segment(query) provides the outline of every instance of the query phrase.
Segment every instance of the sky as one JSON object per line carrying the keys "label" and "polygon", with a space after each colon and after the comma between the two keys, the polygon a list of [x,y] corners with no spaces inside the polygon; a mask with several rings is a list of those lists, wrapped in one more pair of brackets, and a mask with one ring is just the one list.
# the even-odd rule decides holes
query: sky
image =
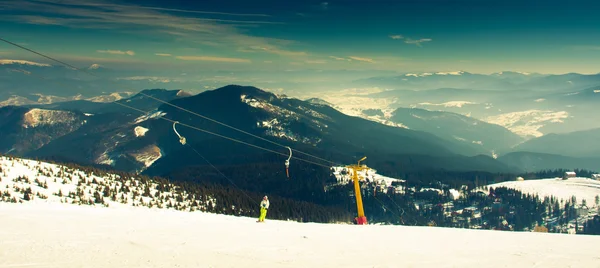
{"label": "sky", "polygon": [[[139,71],[152,76],[168,75],[167,71],[175,73],[226,73],[230,77],[265,80],[285,80],[300,83],[304,80],[318,81],[330,73],[345,72],[346,77],[409,72],[464,71],[479,73],[514,71],[558,74],[574,72],[591,74],[600,72],[600,20],[595,11],[600,5],[591,1],[503,1],[397,0],[282,1],[264,0],[142,1],[71,0],[55,1],[1,0],[0,8],[1,37],[29,48],[78,66],[97,64],[110,68]],[[0,59],[18,59],[49,63],[49,61],[29,52],[1,43]],[[321,77],[310,75],[316,72],[322,73]]]}

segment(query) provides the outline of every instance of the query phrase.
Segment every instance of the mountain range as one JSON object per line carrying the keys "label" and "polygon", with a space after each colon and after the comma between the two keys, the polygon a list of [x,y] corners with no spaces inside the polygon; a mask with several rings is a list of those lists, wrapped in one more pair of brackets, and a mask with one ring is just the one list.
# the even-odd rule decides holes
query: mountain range
{"label": "mountain range", "polygon": [[[187,110],[209,116],[258,136],[271,139],[338,162],[353,161],[367,153],[372,162],[390,168],[389,162],[397,162],[396,170],[433,168],[467,170],[505,171],[520,166],[491,159],[515,152],[542,153],[573,157],[596,157],[600,151],[594,138],[596,129],[600,129],[597,100],[600,95],[600,77],[596,75],[572,74],[552,75],[504,72],[487,75],[464,72],[413,73],[357,79],[353,83],[390,88],[369,94],[356,89],[352,92],[326,94],[303,101],[250,87],[227,86],[195,95],[186,90],[147,89],[140,94],[132,93],[133,89],[146,86],[142,81],[158,81],[93,65],[86,70],[114,79],[107,81],[65,68],[24,61],[0,61],[0,86],[6,89],[0,95],[0,116],[7,119],[2,122],[0,151],[35,157],[58,157],[86,163],[104,164],[130,171],[164,174],[186,162],[169,156],[181,154],[193,157],[174,139],[164,137],[173,130],[169,123],[159,117],[171,118],[236,138],[249,140],[273,150],[282,150],[267,142],[246,136],[144,96],[149,95],[167,102],[178,103]],[[216,160],[225,163],[248,163],[246,153],[264,161],[278,161],[263,154],[258,150],[205,134],[195,133],[182,126],[182,132],[192,136],[190,143],[203,149]],[[119,83],[128,83],[121,92],[105,91]],[[123,106],[118,103],[148,112],[144,115]],[[162,85],[174,85],[163,78]],[[78,144],[84,149],[73,150]],[[236,153],[239,159],[230,155]]]}
{"label": "mountain range", "polygon": [[[441,168],[451,170],[470,170],[507,171],[508,167],[490,157],[478,155],[478,150],[460,141],[450,141],[426,132],[384,125],[365,119],[346,115],[328,106],[275,95],[255,88],[232,85],[191,96],[178,96],[179,91],[149,91],[176,98],[164,100],[187,110],[204,115],[252,134],[337,162],[346,163],[352,162],[366,154],[375,168],[394,161],[403,171],[427,168]],[[13,123],[4,127],[1,139],[6,141],[2,149],[31,157],[55,158],[89,164],[106,164],[123,170],[143,172],[154,175],[165,174],[182,167],[199,163],[197,158],[192,151],[178,143],[178,139],[173,131],[171,122],[159,119],[164,117],[211,132],[287,154],[286,150],[259,139],[253,138],[165,104],[155,101],[154,106],[148,106],[149,102],[138,95],[121,100],[132,106],[154,109],[150,114],[141,114],[135,111],[115,110],[113,104],[94,107],[95,114],[75,110],[69,102],[44,108],[4,107],[0,112],[3,117],[11,114]],[[221,164],[238,164],[259,163],[265,161],[283,163],[284,157],[276,157],[251,147],[239,144],[192,129],[180,127],[179,132],[187,138],[189,144]],[[50,138],[38,138],[33,141],[19,141],[37,146],[19,146],[31,149],[15,151],[16,142],[11,145],[9,137],[15,137],[32,129],[23,126],[24,119],[30,111],[41,112],[58,111],[76,116],[77,120],[59,120],[49,114],[38,120],[39,130],[44,132],[46,128],[64,130]],[[312,161],[320,160],[306,158]]]}

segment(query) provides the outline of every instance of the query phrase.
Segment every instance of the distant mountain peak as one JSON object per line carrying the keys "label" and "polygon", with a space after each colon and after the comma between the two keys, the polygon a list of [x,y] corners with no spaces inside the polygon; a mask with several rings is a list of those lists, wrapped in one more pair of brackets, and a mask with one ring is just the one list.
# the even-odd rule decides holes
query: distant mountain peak
{"label": "distant mountain peak", "polygon": [[533,74],[528,72],[510,71],[502,71],[500,72],[494,73],[492,74],[497,76],[508,75],[523,75],[528,76]]}
{"label": "distant mountain peak", "polygon": [[470,74],[470,73],[463,71],[449,71],[447,72],[432,72],[412,73],[405,73],[404,76],[407,77],[418,77],[437,76],[459,76],[463,75]]}
{"label": "distant mountain peak", "polygon": [[98,64],[93,64],[89,66],[88,69],[90,70],[94,70],[102,68],[102,66]]}
{"label": "distant mountain peak", "polygon": [[324,100],[320,98],[310,98],[305,100],[307,102],[313,104],[325,105],[333,107],[334,105],[331,103]]}

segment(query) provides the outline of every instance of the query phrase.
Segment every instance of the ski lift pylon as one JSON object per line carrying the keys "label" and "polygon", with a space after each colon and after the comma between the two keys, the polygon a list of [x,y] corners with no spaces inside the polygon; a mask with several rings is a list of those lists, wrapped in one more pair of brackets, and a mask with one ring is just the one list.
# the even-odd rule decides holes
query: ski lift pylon
{"label": "ski lift pylon", "polygon": [[176,121],[173,124],[173,129],[176,134],[179,138],[179,142],[183,145],[187,144],[186,143],[186,138],[180,135],[177,131],[175,125],[180,122]]}

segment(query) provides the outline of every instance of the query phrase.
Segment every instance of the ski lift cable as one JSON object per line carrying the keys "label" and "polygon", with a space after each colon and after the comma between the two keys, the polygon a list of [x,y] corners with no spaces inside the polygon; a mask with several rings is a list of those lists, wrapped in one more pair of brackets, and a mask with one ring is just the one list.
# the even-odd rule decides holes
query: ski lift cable
{"label": "ski lift cable", "polygon": [[[162,100],[150,95],[141,92],[137,94],[139,94],[155,100],[160,102],[174,107],[181,110],[192,114],[215,123],[222,125],[237,131],[268,142],[281,147],[288,147],[281,144],[259,136],[250,133],[226,124],[216,120],[200,114],[181,107],[166,101]],[[0,41],[2,41],[9,44],[25,50],[51,60],[62,64],[68,67],[85,73],[89,75],[101,78],[103,78],[84,69],[78,68],[70,64],[65,62],[43,54],[10,41],[0,37]],[[297,152],[334,165],[338,165],[338,163],[325,159],[294,149]]]}
{"label": "ski lift cable", "polygon": [[[194,126],[179,122],[162,116],[158,118],[190,128],[199,131],[216,136],[235,142],[243,144],[259,149],[277,154],[283,156],[288,156],[287,154],[276,151],[256,145],[243,141],[239,140],[223,135],[216,133]],[[294,159],[308,163],[316,165],[327,168],[332,168],[329,166],[325,165],[308,160],[300,158],[293,156]],[[150,114],[148,112],[122,103],[116,102],[115,103],[139,112],[143,114]]]}
{"label": "ski lift cable", "polygon": [[[139,94],[145,96],[187,112],[238,131],[243,133],[282,147],[288,148],[290,150],[290,154],[288,160],[286,160],[286,167],[291,158],[312,164],[327,168],[331,167],[318,163],[293,156],[291,148],[253,134],[244,131],[199,114],[165,101],[159,99],[141,92]],[[219,134],[215,133],[193,126],[170,119],[163,116],[158,118],[174,123],[173,127],[175,128],[175,124],[179,124],[202,132],[240,143],[263,150],[284,156],[288,155],[273,150],[242,141]],[[57,62],[74,70],[77,70],[93,76],[101,78],[95,74],[76,67],[70,64],[17,44],[0,37],[0,41],[4,42],[43,57],[53,61]],[[236,188],[237,186],[232,181],[221,172],[196,150],[191,145],[190,148],[196,152],[200,156],[223,176],[229,180]],[[114,103],[139,112],[145,114],[149,114],[149,112],[139,109],[130,106],[116,101]],[[337,165],[337,163],[294,149],[297,152],[332,164]],[[183,137],[175,130],[175,131],[179,137],[182,144],[186,143],[185,138]],[[377,198],[374,197],[383,207],[387,209],[384,203]],[[393,211],[388,209],[390,211],[395,214]]]}
{"label": "ski lift cable", "polygon": [[[181,107],[171,103],[152,96],[146,94],[140,93],[141,94],[170,106],[172,106],[181,110],[192,114],[202,118],[221,125],[237,131],[262,140],[281,147],[288,148],[290,147],[281,144],[259,136],[245,131],[234,127],[229,125],[213,119],[200,114]],[[292,149],[298,153],[306,155],[325,162],[335,165],[339,164],[338,163],[312,155],[313,154],[306,153],[296,149]]]}

